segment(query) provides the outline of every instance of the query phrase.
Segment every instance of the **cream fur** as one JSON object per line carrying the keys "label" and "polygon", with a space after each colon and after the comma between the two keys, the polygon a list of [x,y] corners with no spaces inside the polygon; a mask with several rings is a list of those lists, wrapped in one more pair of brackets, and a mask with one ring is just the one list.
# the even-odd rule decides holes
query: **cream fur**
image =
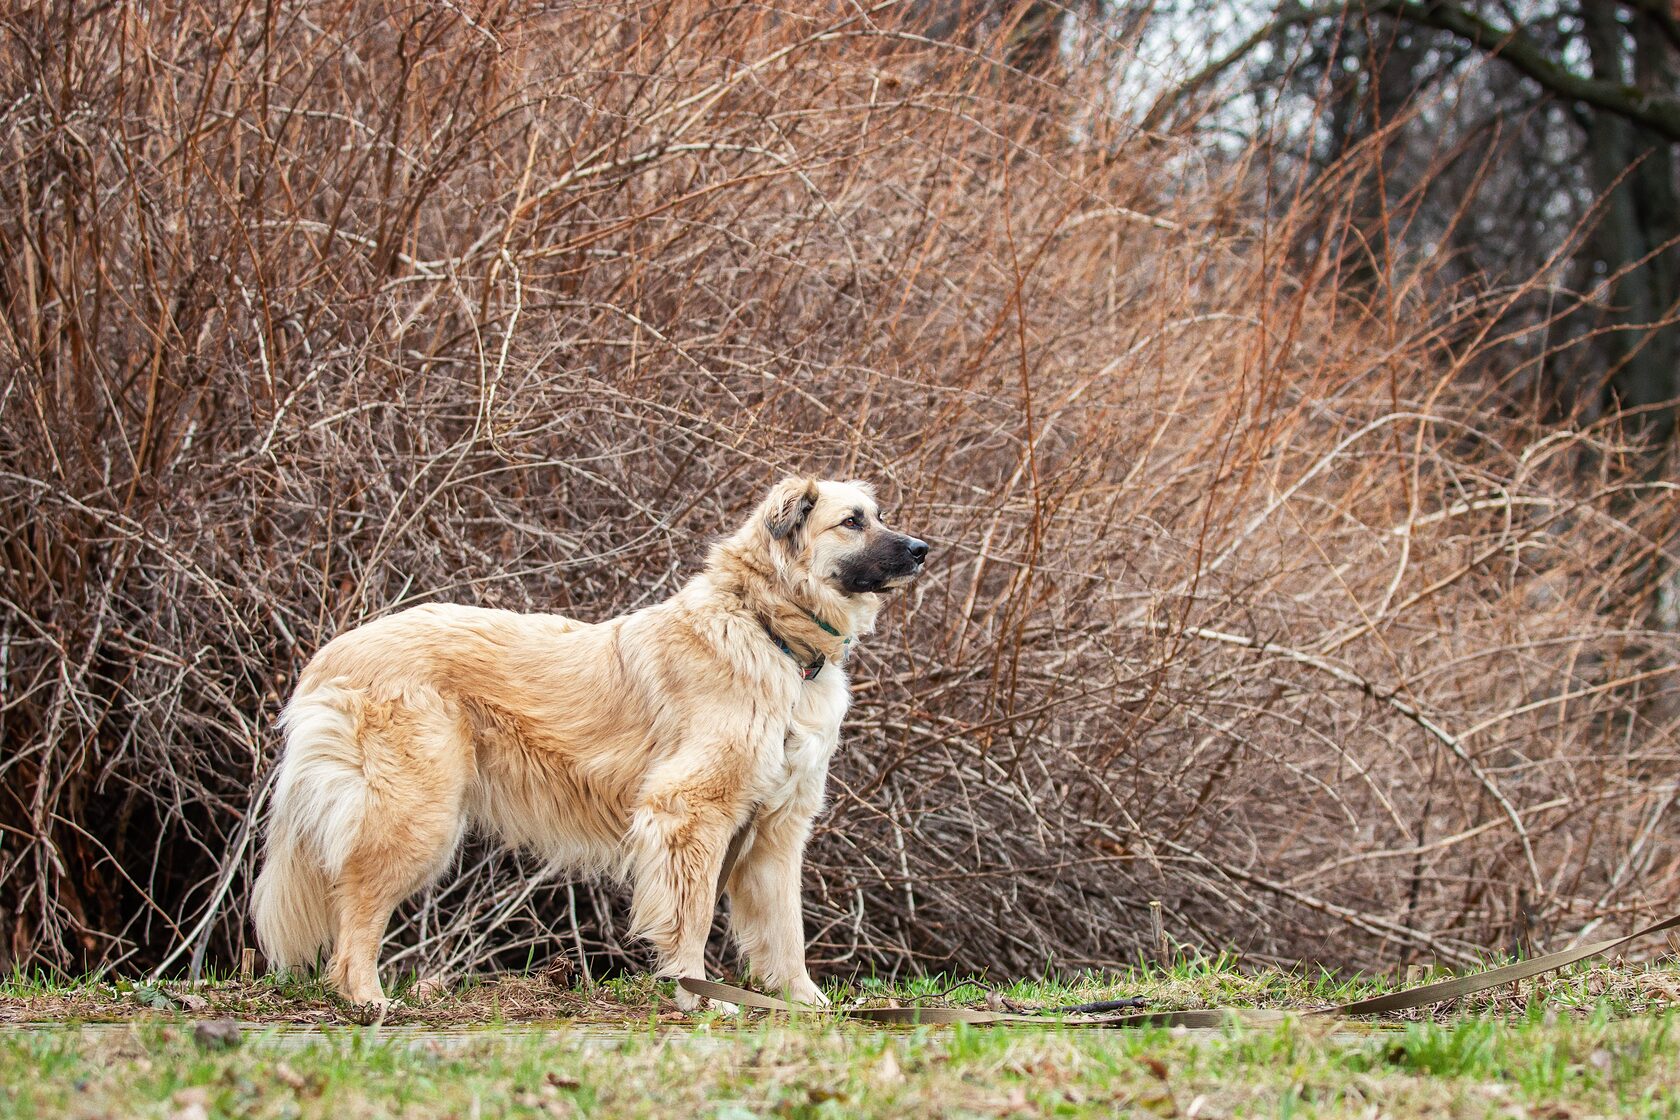
{"label": "cream fur", "polygon": [[[259,943],[274,968],[306,966],[331,947],[330,979],[353,1002],[383,1001],[376,954],[394,906],[442,874],[467,827],[480,828],[574,872],[611,874],[633,885],[633,928],[655,946],[660,975],[701,975],[718,874],[729,838],[751,818],[754,828],[729,880],[732,928],[761,981],[803,1000],[822,999],[806,969],[799,893],[802,856],[848,704],[844,644],[807,617],[808,609],[855,640],[873,631],[884,596],[876,591],[845,591],[839,573],[862,558],[888,555],[906,539],[882,526],[872,492],[863,484],[791,478],[779,483],[741,529],[714,547],[704,570],[663,603],[594,625],[565,618],[449,605],[418,606],[347,632],[326,645],[307,666],[283,715],[284,747],[253,906]],[[811,682],[765,632],[766,623],[802,656],[823,653],[828,663]],[[858,509],[867,511],[862,529],[843,522]]]}

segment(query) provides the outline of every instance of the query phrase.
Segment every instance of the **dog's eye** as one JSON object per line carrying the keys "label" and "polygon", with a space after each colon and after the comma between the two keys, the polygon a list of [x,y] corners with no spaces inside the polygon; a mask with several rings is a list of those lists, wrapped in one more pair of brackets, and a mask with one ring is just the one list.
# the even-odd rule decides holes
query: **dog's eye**
{"label": "dog's eye", "polygon": [[854,530],[860,530],[864,527],[862,522],[857,516],[853,515],[845,519],[842,523],[843,526]]}

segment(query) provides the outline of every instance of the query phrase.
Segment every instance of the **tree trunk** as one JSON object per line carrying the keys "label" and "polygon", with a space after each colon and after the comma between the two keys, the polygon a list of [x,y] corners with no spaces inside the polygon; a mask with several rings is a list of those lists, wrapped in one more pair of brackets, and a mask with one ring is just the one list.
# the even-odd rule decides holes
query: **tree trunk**
{"label": "tree trunk", "polygon": [[[1594,234],[1599,253],[1611,276],[1609,332],[1605,341],[1611,369],[1606,389],[1609,406],[1633,410],[1632,427],[1658,445],[1667,444],[1675,433],[1674,399],[1680,395],[1680,327],[1663,322],[1674,317],[1680,296],[1680,218],[1673,146],[1665,139],[1623,117],[1600,110],[1591,112],[1588,139],[1592,184],[1604,200],[1603,217]],[[1638,14],[1624,27],[1613,5],[1588,2],[1581,4],[1594,77],[1646,88],[1674,90],[1676,82],[1675,58],[1654,18]]]}

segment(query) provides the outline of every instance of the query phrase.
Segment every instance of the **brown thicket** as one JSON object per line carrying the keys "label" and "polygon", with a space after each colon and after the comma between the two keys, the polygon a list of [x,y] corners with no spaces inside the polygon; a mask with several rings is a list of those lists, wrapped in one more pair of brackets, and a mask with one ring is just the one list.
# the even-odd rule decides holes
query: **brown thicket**
{"label": "brown thicket", "polygon": [[[1499,329],[1523,291],[1434,292],[1426,261],[1347,271],[1341,220],[1372,160],[1357,156],[1310,184],[1266,180],[1259,160],[1135,130],[1097,64],[1021,73],[992,61],[996,34],[936,43],[885,6],[804,8],[329,2],[252,5],[189,0],[177,5],[22,5],[0,19],[0,880],[1,964],[215,964],[250,940],[244,914],[280,699],[309,653],[334,632],[405,604],[450,600],[605,617],[666,595],[779,471],[872,477],[896,522],[935,543],[933,570],[856,659],[857,701],[808,870],[808,925],[818,969],[1060,970],[1135,959],[1154,897],[1182,942],[1286,961],[1468,960],[1476,949],[1624,925],[1677,897],[1675,639],[1655,590],[1672,563],[1673,487],[1646,481],[1610,427],[1543,426],[1498,390]],[[400,913],[391,954],[401,967],[502,967],[583,950],[594,970],[644,959],[623,937],[624,897],[606,885],[543,878],[529,861],[473,844],[445,882]]]}

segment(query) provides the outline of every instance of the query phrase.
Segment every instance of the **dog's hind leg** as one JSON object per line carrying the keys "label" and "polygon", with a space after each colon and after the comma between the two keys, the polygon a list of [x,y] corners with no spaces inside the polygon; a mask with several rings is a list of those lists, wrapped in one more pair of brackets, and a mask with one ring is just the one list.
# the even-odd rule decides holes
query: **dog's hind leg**
{"label": "dog's hind leg", "polygon": [[336,919],[335,950],[329,969],[330,978],[337,989],[348,1001],[359,1004],[383,1004],[387,1002],[378,976],[377,959],[380,945],[393,910],[402,898],[360,873],[352,877],[348,873],[335,898]]}
{"label": "dog's hind leg", "polygon": [[460,839],[464,820],[462,804],[470,749],[458,718],[435,698],[409,698],[402,702],[368,706],[363,717],[364,766],[367,777],[366,812],[333,888],[335,949],[329,971],[332,981],[344,997],[355,1003],[385,1003],[376,965],[380,946],[394,907],[442,873]]}
{"label": "dog's hind leg", "polygon": [[379,949],[393,910],[405,899],[437,878],[448,862],[459,836],[459,826],[442,814],[416,809],[407,820],[370,820],[369,835],[354,847],[334,888],[334,952],[328,975],[343,997],[355,1003],[382,1003],[385,999],[376,967]]}

